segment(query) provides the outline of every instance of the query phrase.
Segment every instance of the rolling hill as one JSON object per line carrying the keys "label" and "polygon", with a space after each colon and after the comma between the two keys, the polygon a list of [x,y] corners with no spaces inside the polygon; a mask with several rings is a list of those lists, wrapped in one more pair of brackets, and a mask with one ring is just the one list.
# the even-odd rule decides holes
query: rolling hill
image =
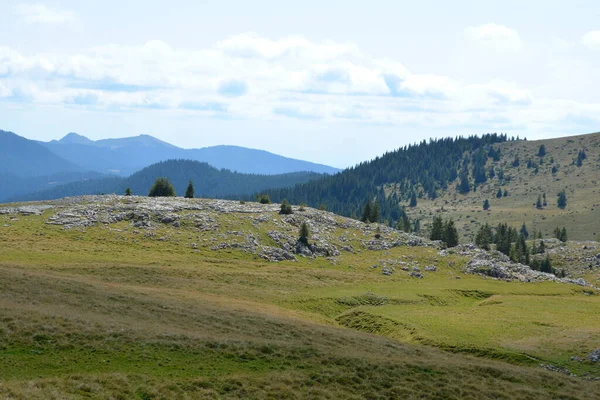
{"label": "rolling hill", "polygon": [[278,188],[306,182],[322,177],[322,175],[310,172],[298,172],[276,175],[243,174],[226,170],[219,170],[203,162],[184,160],[169,160],[154,164],[143,169],[126,178],[114,176],[75,182],[63,185],[58,185],[47,190],[21,195],[11,198],[10,201],[23,201],[53,199],[69,196],[76,196],[90,194],[112,193],[123,194],[126,188],[130,188],[134,194],[146,195],[156,179],[160,177],[165,177],[172,181],[178,195],[182,196],[189,182],[193,180],[196,197],[223,197],[238,194],[247,195],[270,188]]}
{"label": "rolling hill", "polygon": [[93,141],[75,133],[70,133],[61,139],[48,142],[39,142],[56,154],[70,161],[87,169],[105,173],[114,173],[122,176],[126,176],[152,164],[171,159],[184,159],[205,162],[219,169],[226,169],[243,173],[272,175],[305,171],[332,174],[340,171],[336,168],[281,156],[266,151],[234,146],[217,146],[198,149],[182,149],[148,135],[141,135],[133,137]]}
{"label": "rolling hill", "polygon": [[[464,246],[451,253],[436,243],[377,224],[367,224],[310,208],[293,207],[293,215],[279,215],[279,205],[222,200],[109,196],[91,196],[0,208],[0,396],[11,399],[203,399],[383,399],[597,399],[600,395],[600,323],[599,266],[578,275],[592,284],[579,284],[498,261],[498,254]],[[518,275],[498,280],[484,273],[482,266],[499,264]],[[310,228],[309,246],[298,246],[298,227],[305,221]],[[555,263],[566,251],[557,245],[551,254]],[[598,244],[587,243],[591,255],[600,250]]]}
{"label": "rolling hill", "polygon": [[[509,139],[504,135],[486,135],[478,137],[433,140],[402,148],[329,177],[288,188],[269,190],[269,195],[276,201],[286,199],[295,204],[306,203],[316,208],[324,202],[327,209],[342,215],[360,217],[364,203],[375,200],[381,211],[382,219],[394,227],[405,213],[425,231],[434,215],[441,213],[445,217],[457,220],[463,240],[472,240],[479,226],[487,221],[494,225],[502,221],[520,227],[523,222],[532,230],[541,231],[548,238],[556,226],[566,226],[573,239],[598,239],[600,214],[600,133],[586,135],[535,141]],[[557,194],[564,190],[569,201],[565,209],[557,207]],[[535,207],[538,196],[543,197],[545,193],[547,205],[539,209]],[[486,199],[490,202],[490,210],[484,212],[483,204]],[[408,206],[413,196],[417,203],[415,207]],[[545,156],[539,155],[541,145],[545,147]],[[503,196],[497,197],[499,189]]]}

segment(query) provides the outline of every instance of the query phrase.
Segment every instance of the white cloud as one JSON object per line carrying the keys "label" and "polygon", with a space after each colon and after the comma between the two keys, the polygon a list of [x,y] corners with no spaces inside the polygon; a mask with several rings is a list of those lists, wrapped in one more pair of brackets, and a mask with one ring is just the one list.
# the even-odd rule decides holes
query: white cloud
{"label": "white cloud", "polygon": [[513,29],[493,23],[489,23],[473,27],[469,27],[465,29],[465,33],[468,38],[473,41],[484,47],[496,50],[518,50],[522,48],[523,43],[517,32]]}
{"label": "white cloud", "polygon": [[355,45],[331,42],[313,42],[301,37],[273,40],[253,34],[245,34],[231,37],[208,48],[194,49],[179,49],[157,39],[135,47],[115,45],[96,47],[81,53],[69,54],[53,53],[23,54],[11,48],[0,47],[0,96],[11,101],[41,105],[80,107],[86,110],[105,110],[162,109],[185,115],[224,117],[250,121],[317,120],[323,123],[337,122],[413,126],[423,130],[458,128],[505,131],[510,127],[534,126],[541,131],[576,113],[593,119],[599,108],[597,104],[565,104],[557,100],[535,98],[533,90],[510,81],[497,79],[481,82],[465,82],[449,76],[421,73],[411,70],[398,60],[372,58],[362,54]]}
{"label": "white cloud", "polygon": [[20,4],[15,6],[14,11],[23,21],[28,23],[51,24],[77,24],[79,20],[76,14],[72,11],[51,9],[44,5],[39,3],[33,4]]}
{"label": "white cloud", "polygon": [[582,38],[582,43],[589,48],[593,50],[600,50],[600,30],[595,30],[597,31],[591,31],[585,34]]}

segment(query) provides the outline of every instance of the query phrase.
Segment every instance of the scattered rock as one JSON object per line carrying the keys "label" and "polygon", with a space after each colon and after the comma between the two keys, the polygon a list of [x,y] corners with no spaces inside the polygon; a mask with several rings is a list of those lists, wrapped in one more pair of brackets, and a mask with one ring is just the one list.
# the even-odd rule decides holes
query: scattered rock
{"label": "scattered rock", "polygon": [[600,361],[600,349],[598,349],[589,354],[588,359],[592,362],[596,363]]}

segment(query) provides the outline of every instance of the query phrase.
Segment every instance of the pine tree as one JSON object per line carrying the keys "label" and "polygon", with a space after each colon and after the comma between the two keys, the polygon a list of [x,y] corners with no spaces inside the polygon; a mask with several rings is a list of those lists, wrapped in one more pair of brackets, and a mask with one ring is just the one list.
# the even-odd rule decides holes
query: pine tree
{"label": "pine tree", "polygon": [[543,261],[541,263],[541,270],[542,272],[551,273],[553,272],[550,259],[548,255],[547,255]]}
{"label": "pine tree", "polygon": [[130,188],[128,186],[125,191],[125,196],[132,196],[132,192]]}
{"label": "pine tree", "polygon": [[433,220],[431,233],[430,236],[430,240],[444,240],[443,221],[441,216],[435,216]]}
{"label": "pine tree", "polygon": [[521,228],[520,233],[521,234],[527,239],[529,238],[529,234],[525,223],[523,223]]}
{"label": "pine tree", "polygon": [[545,243],[543,239],[540,241],[540,245],[538,251],[539,254],[544,254],[546,250],[545,245]]}
{"label": "pine tree", "polygon": [[565,191],[563,190],[558,194],[558,198],[557,203],[558,207],[562,209],[566,208],[567,202],[567,197]]}
{"label": "pine tree", "polygon": [[560,237],[559,239],[563,242],[567,242],[568,238],[567,237],[567,232],[566,227],[563,227],[560,232]]}
{"label": "pine tree", "polygon": [[538,209],[542,209],[543,207],[542,199],[540,195],[538,195],[538,198],[536,204],[536,208]]}
{"label": "pine tree", "polygon": [[361,220],[363,222],[369,222],[371,217],[372,211],[371,201],[367,201],[364,206],[363,209]]}
{"label": "pine tree", "polygon": [[369,221],[373,223],[378,223],[380,220],[380,216],[381,218],[379,203],[376,201],[375,201],[371,210],[371,214],[369,220]]}
{"label": "pine tree", "polygon": [[417,197],[415,193],[413,192],[411,196],[409,206],[412,207],[416,207],[417,205]]}
{"label": "pine tree", "polygon": [[480,248],[486,250],[490,250],[490,245],[492,242],[492,234],[491,227],[486,223],[485,225],[481,226],[475,237],[475,244]]}
{"label": "pine tree", "polygon": [[451,218],[444,224],[444,241],[447,247],[454,247],[458,245],[459,241],[458,232],[454,222]]}
{"label": "pine tree", "polygon": [[457,188],[459,193],[464,194],[466,194],[470,192],[470,184],[467,170],[463,168],[463,171],[460,176],[460,182]]}
{"label": "pine tree", "polygon": [[547,205],[546,193],[544,191],[543,196],[543,206],[546,207]]}
{"label": "pine tree", "polygon": [[194,191],[193,182],[190,180],[184,196],[186,198],[194,198]]}
{"label": "pine tree", "polygon": [[489,210],[490,206],[489,200],[487,199],[486,199],[483,204],[483,210],[485,210],[485,211]]}
{"label": "pine tree", "polygon": [[308,246],[309,242],[308,243],[309,235],[309,230],[308,226],[306,222],[302,222],[299,232],[299,237],[298,241],[303,244],[307,246]]}
{"label": "pine tree", "polygon": [[540,157],[544,157],[546,154],[545,145],[541,144],[543,145],[540,145],[538,152],[538,156]]}
{"label": "pine tree", "polygon": [[496,194],[496,198],[502,198],[503,195],[502,190],[503,189],[499,188],[497,193]]}
{"label": "pine tree", "polygon": [[503,193],[503,197],[508,197],[509,195],[509,193],[507,189],[505,189]]}

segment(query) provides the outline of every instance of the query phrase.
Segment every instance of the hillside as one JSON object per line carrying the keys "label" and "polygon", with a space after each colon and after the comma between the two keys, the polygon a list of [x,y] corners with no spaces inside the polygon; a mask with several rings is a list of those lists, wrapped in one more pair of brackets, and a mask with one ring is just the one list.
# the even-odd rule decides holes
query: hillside
{"label": "hillside", "polygon": [[[471,240],[480,225],[487,222],[494,226],[501,222],[507,222],[519,228],[525,222],[530,232],[541,231],[545,237],[553,237],[553,230],[558,226],[566,226],[569,234],[569,238],[580,240],[600,240],[600,186],[600,133],[586,135],[535,141],[511,141],[493,146],[500,152],[500,158],[497,162],[490,158],[485,165],[488,179],[466,194],[457,193],[456,187],[458,180],[449,186],[448,190],[440,192],[439,197],[433,201],[425,198],[419,199],[417,207],[407,207],[408,214],[413,218],[423,218],[426,226],[429,221],[423,215],[441,212],[446,217],[451,217],[456,220],[465,240]],[[558,194],[564,190],[567,197],[567,205],[563,210],[557,206]],[[585,151],[586,157],[578,167],[577,161],[580,151]],[[491,205],[488,211],[483,211],[483,203],[487,199]],[[538,156],[540,146],[544,146],[546,155],[542,157]],[[508,192],[508,196],[497,197],[499,189]],[[535,207],[539,195],[542,199],[542,208]],[[494,177],[489,178],[491,167],[495,170]],[[520,160],[518,166],[512,166],[516,159]],[[543,205],[544,193],[547,205]]]}
{"label": "hillside", "polygon": [[190,180],[193,181],[196,197],[224,197],[228,195],[237,194],[247,195],[270,188],[280,188],[320,178],[319,174],[307,172],[300,172],[277,175],[242,174],[225,170],[219,170],[205,163],[186,160],[170,160],[151,165],[126,178],[122,178],[114,176],[100,179],[85,180],[57,186],[47,190],[21,195],[11,198],[12,201],[21,201],[51,199],[89,194],[118,193],[124,193],[126,188],[130,188],[134,194],[146,195],[156,179],[160,177],[166,177],[172,182],[179,196],[183,196]]}
{"label": "hillside", "polygon": [[38,143],[19,136],[14,133],[0,130],[0,175],[11,175],[25,178],[51,175],[62,172],[78,172],[83,171],[80,167],[55,154],[54,153]]}
{"label": "hillside", "polygon": [[[368,224],[309,208],[293,207],[293,215],[278,215],[279,206],[219,200],[106,196],[92,196],[0,207],[0,395],[9,398],[46,399],[49,393],[58,398],[335,398],[543,399],[554,398],[587,399],[600,397],[600,348],[600,290],[600,263],[592,270],[570,271],[566,280],[513,264],[498,254],[464,246],[451,251],[440,249],[439,244],[377,224]],[[309,246],[298,244],[298,229],[304,221],[309,226]],[[600,253],[599,243],[586,243],[589,254]],[[557,249],[551,255],[555,264],[567,252]],[[501,280],[490,276],[502,272]],[[581,248],[582,242],[567,245]]]}
{"label": "hillside", "polygon": [[184,159],[205,162],[219,169],[227,169],[243,173],[276,175],[280,174],[305,171],[332,174],[340,171],[335,168],[305,161],[288,158],[264,151],[235,146],[217,146],[198,149],[183,149],[148,135],[114,139],[106,139],[94,141],[75,133],[70,133],[61,139],[48,142],[38,142],[56,154],[84,168],[105,173],[115,173],[125,177],[152,164],[171,159]]}
{"label": "hillside", "polygon": [[[582,240],[597,239],[600,232],[600,205],[598,183],[600,176],[600,133],[539,141],[510,140],[504,135],[486,135],[478,137],[433,140],[402,148],[348,169],[337,175],[289,188],[269,191],[270,197],[278,201],[285,199],[297,204],[304,203],[317,207],[323,203],[330,210],[343,215],[360,218],[366,200],[375,200],[381,211],[381,220],[395,226],[406,212],[413,226],[417,220],[425,236],[434,215],[441,213],[445,217],[457,220],[463,240],[471,241],[481,224],[488,222],[494,226],[504,221],[519,228],[525,222],[530,231],[542,231],[545,237],[551,237],[555,226],[566,226],[571,238]],[[564,190],[569,202],[564,210],[557,207],[557,194]],[[546,194],[547,205],[540,209],[536,208],[537,197]],[[483,204],[486,199],[490,202],[490,210],[484,213]],[[544,157],[537,156],[541,145],[547,150]],[[577,166],[580,152],[584,152],[586,156]],[[413,196],[418,205],[409,207]],[[520,160],[518,166],[512,166],[516,159]],[[497,197],[499,189],[503,192],[501,197]]]}

